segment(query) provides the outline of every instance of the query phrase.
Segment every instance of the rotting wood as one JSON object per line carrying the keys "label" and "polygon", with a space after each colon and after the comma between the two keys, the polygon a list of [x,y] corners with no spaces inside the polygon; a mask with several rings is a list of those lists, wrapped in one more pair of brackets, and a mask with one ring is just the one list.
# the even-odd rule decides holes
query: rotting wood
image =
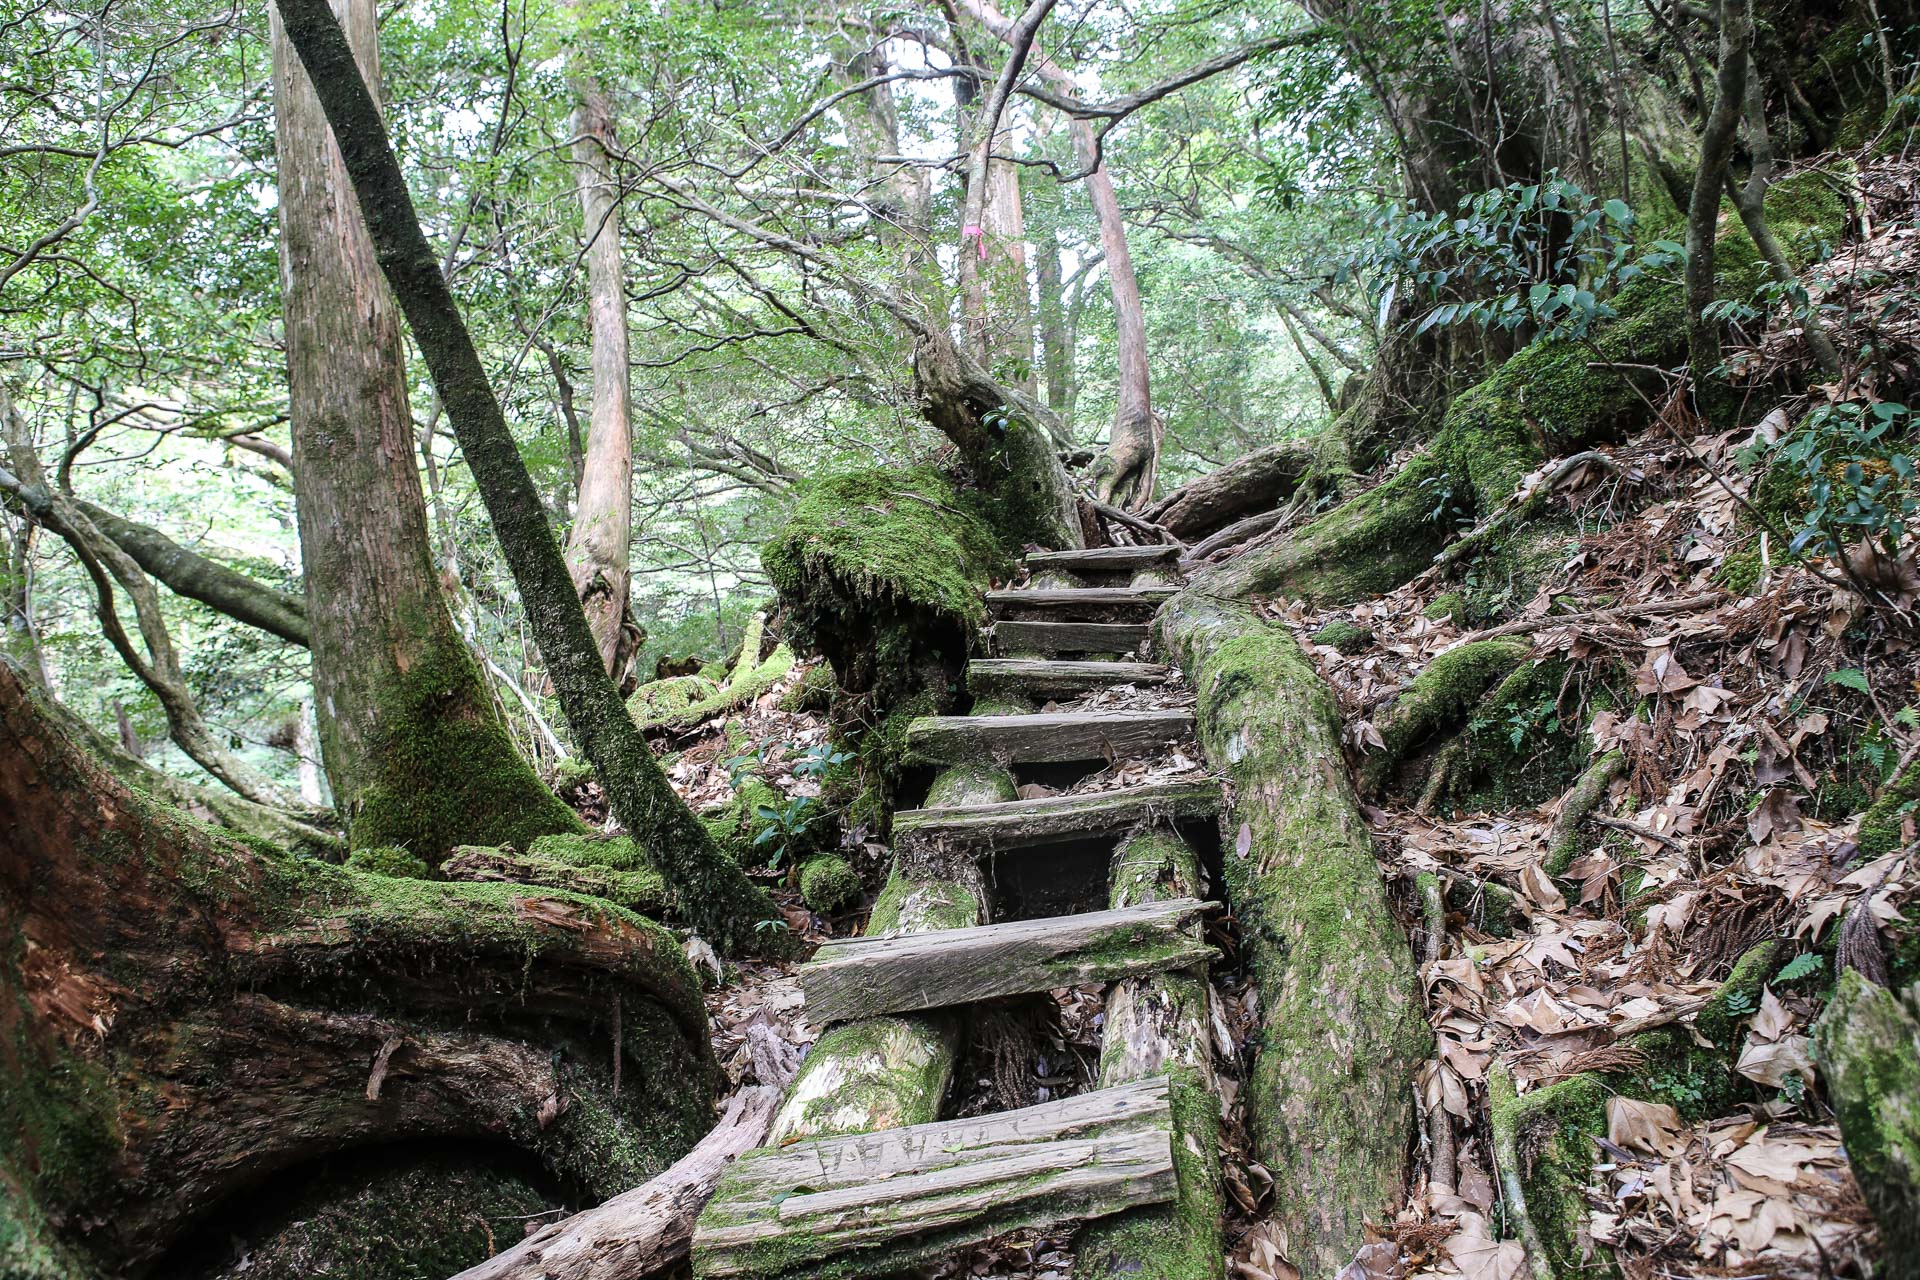
{"label": "rotting wood", "polygon": [[1166,745],[1192,736],[1195,718],[1187,711],[1113,711],[1109,712],[1070,712],[1004,716],[926,717],[912,721],[907,730],[907,756],[924,763],[950,763],[989,759],[1023,763],[1057,763],[1154,754]]}
{"label": "rotting wood", "polygon": [[1078,574],[1118,574],[1177,560],[1180,548],[1172,544],[1091,548],[1075,550],[1034,552],[1025,556],[1025,563],[1031,570],[1043,567],[1061,569]]}
{"label": "rotting wood", "polygon": [[1202,965],[1216,954],[1198,935],[1199,919],[1210,905],[1190,898],[1122,910],[1043,918],[909,936],[836,940],[825,943],[799,973],[809,1018],[819,1024],[889,1013],[948,1008],[1003,996],[1105,981],[1161,970]]}
{"label": "rotting wood", "polygon": [[1034,653],[1054,655],[1066,653],[1096,653],[1127,655],[1136,653],[1148,637],[1145,623],[1105,623],[1002,620],[991,626],[990,634],[999,651],[1011,653]]}
{"label": "rotting wood", "polygon": [[941,807],[897,812],[893,823],[896,843],[946,843],[1006,848],[1048,843],[1066,839],[1117,836],[1153,818],[1186,819],[1210,817],[1218,811],[1222,794],[1218,782],[1204,781],[1155,784],[986,805]]}
{"label": "rotting wood", "polygon": [[1174,594],[1176,588],[1164,586],[1122,587],[1084,587],[996,590],[984,593],[989,610],[1000,616],[1012,611],[1047,610],[1060,615],[1089,609],[1107,612],[1122,610],[1150,613]]}
{"label": "rotting wood", "polygon": [[631,1280],[652,1275],[687,1256],[697,1216],[713,1194],[728,1164],[764,1141],[782,1096],[778,1085],[746,1087],[735,1094],[718,1124],[691,1152],[653,1179],[600,1205],[547,1226],[490,1259],[455,1276],[452,1280]]}
{"label": "rotting wood", "polygon": [[1009,658],[972,660],[968,667],[968,687],[975,696],[998,694],[1071,696],[1119,685],[1160,685],[1172,678],[1173,670],[1164,664],[1139,662],[1050,660]]}
{"label": "rotting wood", "polygon": [[733,1163],[699,1222],[693,1246],[695,1276],[816,1277],[888,1273],[1015,1229],[1075,1221],[1166,1200],[1174,1191],[1169,1090],[1164,1080],[1155,1079],[989,1116],[946,1121],[883,1132],[808,1141],[752,1152]]}
{"label": "rotting wood", "polygon": [[[1152,1275],[1158,1280],[1218,1280],[1224,1269],[1224,1193],[1220,1161],[1220,1115],[1210,1042],[1210,988],[1205,975],[1169,971],[1122,980],[1108,990],[1102,1038],[1099,1083],[1107,1089],[1146,1079],[1166,1079],[1171,1092],[1176,1186],[1174,1203],[1136,1209],[1089,1224],[1076,1249],[1075,1275],[1084,1278]],[[1122,909],[1173,898],[1198,896],[1203,887],[1199,858],[1175,830],[1161,825],[1139,829],[1117,849],[1110,881],[1110,907]]]}

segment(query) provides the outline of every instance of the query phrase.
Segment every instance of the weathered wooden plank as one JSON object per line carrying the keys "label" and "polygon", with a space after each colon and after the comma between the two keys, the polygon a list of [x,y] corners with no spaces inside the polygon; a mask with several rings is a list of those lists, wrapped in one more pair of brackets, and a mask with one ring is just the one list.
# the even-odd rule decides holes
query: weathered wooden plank
{"label": "weathered wooden plank", "polygon": [[1172,669],[1164,664],[1120,661],[1090,661],[1017,659],[975,659],[968,665],[968,688],[975,696],[1008,693],[1032,695],[1071,696],[1115,685],[1160,685],[1172,678]]}
{"label": "weathered wooden plank", "polygon": [[1164,1080],[1145,1080],[1010,1112],[761,1149],[736,1160],[699,1222],[693,1249],[696,1277],[753,1276],[762,1280],[879,1274],[1020,1228],[1083,1220],[1165,1201],[1174,1193],[1169,1090]]}
{"label": "weathered wooden plank", "polygon": [[1117,836],[1152,818],[1187,819],[1211,816],[1220,809],[1221,787],[1213,780],[1142,785],[1105,791],[981,805],[949,806],[896,812],[894,823],[895,842],[938,842],[1005,848],[1047,843],[1064,839]]}
{"label": "weathered wooden plank", "polygon": [[1156,752],[1165,745],[1191,736],[1195,722],[1191,713],[1181,710],[1070,712],[1002,716],[924,717],[910,723],[907,734],[907,754],[920,763],[953,763],[970,760],[1000,760],[1016,763],[1053,763],[1126,757]]}
{"label": "weathered wooden plank", "polygon": [[1107,617],[1122,612],[1135,616],[1149,615],[1176,592],[1176,588],[1162,585],[1047,589],[998,590],[985,593],[986,604],[996,617],[1042,610],[1051,611],[1059,622],[1090,611]]}
{"label": "weathered wooden plank", "polygon": [[1101,623],[1003,620],[994,624],[990,630],[995,643],[1003,652],[1052,654],[1069,653],[1131,654],[1138,651],[1147,638],[1148,626],[1144,623]]}
{"label": "weathered wooden plank", "polygon": [[1100,574],[1128,572],[1177,560],[1181,548],[1171,544],[1148,546],[1132,546],[1033,552],[1024,557],[1028,568],[1046,567]]}
{"label": "weathered wooden plank", "polygon": [[872,937],[825,942],[799,973],[809,1018],[817,1024],[906,1011],[947,1008],[995,998],[1202,964],[1215,954],[1199,937],[1198,924],[1208,905],[1190,898],[1129,908],[895,937]]}

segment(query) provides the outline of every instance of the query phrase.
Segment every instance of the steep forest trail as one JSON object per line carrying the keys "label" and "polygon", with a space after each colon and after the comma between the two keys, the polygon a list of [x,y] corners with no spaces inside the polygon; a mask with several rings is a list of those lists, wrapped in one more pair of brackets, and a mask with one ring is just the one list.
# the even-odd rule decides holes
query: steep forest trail
{"label": "steep forest trail", "polygon": [[[1205,940],[1205,870],[1223,787],[1198,766],[1191,699],[1174,668],[1137,660],[1152,612],[1175,592],[1174,546],[1032,553],[1026,589],[988,592],[997,655],[969,663],[970,715],[919,718],[907,728],[908,758],[933,772],[923,807],[895,814],[893,871],[862,937],[826,943],[799,974],[811,1022],[828,1027],[789,1088],[765,1145],[733,1162],[700,1220],[692,1245],[696,1277],[866,1276],[939,1261],[1013,1230],[1090,1223],[1078,1240],[1075,1275],[1218,1276],[1223,1265],[1219,1102],[1207,965],[1220,954]],[[980,1002],[1095,983],[1107,984],[1097,1078],[1086,1091],[995,1114],[938,1120],[970,1037],[984,1024]]]}

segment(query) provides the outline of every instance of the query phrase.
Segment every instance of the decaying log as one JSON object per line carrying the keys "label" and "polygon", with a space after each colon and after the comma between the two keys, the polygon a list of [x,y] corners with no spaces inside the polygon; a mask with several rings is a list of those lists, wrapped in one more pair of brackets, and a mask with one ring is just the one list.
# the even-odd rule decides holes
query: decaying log
{"label": "decaying log", "polygon": [[994,998],[1205,964],[1216,953],[1198,938],[1199,919],[1210,905],[1190,898],[1127,909],[1032,919],[901,937],[836,940],[824,944],[799,974],[810,1018],[823,1023],[892,1012],[947,1008]]}
{"label": "decaying log", "polygon": [[1181,486],[1148,510],[1147,515],[1181,540],[1191,541],[1209,534],[1248,513],[1276,506],[1287,498],[1313,465],[1313,452],[1308,444],[1298,441],[1285,441],[1256,450],[1215,471]]}
{"label": "decaying log", "polygon": [[1220,785],[1210,781],[1154,784],[985,805],[940,807],[897,812],[893,823],[896,845],[929,842],[961,847],[1005,849],[1078,838],[1113,837],[1154,819],[1186,819],[1212,817],[1220,805]]}
{"label": "decaying log", "polygon": [[1047,654],[1080,653],[1126,655],[1134,654],[1146,640],[1147,629],[1144,624],[1004,620],[993,624],[990,633],[997,649],[1008,654]]}
{"label": "decaying log", "polygon": [[1179,547],[1169,544],[1088,548],[1072,550],[1031,552],[1024,559],[1029,569],[1058,569],[1082,577],[1124,574],[1155,565],[1170,563],[1178,559]]}
{"label": "decaying log", "polygon": [[887,1274],[1015,1229],[1074,1221],[1164,1201],[1173,1192],[1169,1092],[1165,1079],[1152,1079],[1009,1112],[760,1149],[733,1163],[699,1222],[693,1247],[696,1277],[752,1276],[761,1279]]}
{"label": "decaying log", "polygon": [[1047,610],[1054,620],[1066,620],[1066,614],[1092,611],[1104,616],[1126,614],[1136,617],[1146,617],[1174,594],[1175,588],[1163,586],[1136,587],[1073,587],[1061,589],[1035,588],[990,591],[985,594],[986,603],[995,616],[1003,617],[1016,612]]}
{"label": "decaying log", "polygon": [[[1210,1049],[1210,988],[1205,974],[1171,971],[1125,979],[1110,988],[1105,1011],[1099,1081],[1103,1089],[1147,1079],[1166,1079],[1171,1094],[1176,1188],[1172,1204],[1132,1210],[1088,1224],[1076,1252],[1076,1277],[1153,1276],[1161,1280],[1219,1280],[1225,1263],[1223,1186],[1220,1162],[1220,1109]],[[1110,885],[1110,906],[1121,909],[1201,894],[1203,887],[1198,858],[1177,832],[1166,826],[1144,826],[1117,849]]]}
{"label": "decaying log", "polygon": [[1246,956],[1261,995],[1261,1043],[1243,1091],[1256,1155],[1274,1173],[1275,1216],[1291,1244],[1290,1258],[1309,1277],[1331,1277],[1366,1243],[1368,1222],[1387,1222],[1401,1198],[1405,1159],[1415,1131],[1410,1081],[1432,1046],[1408,941],[1391,913],[1363,816],[1341,758],[1338,714],[1331,695],[1291,633],[1266,623],[1249,607],[1189,590],[1164,606],[1158,623],[1167,648],[1196,687],[1200,743],[1234,784],[1223,869],[1227,900],[1242,927]]}
{"label": "decaying log", "polygon": [[602,1204],[548,1226],[483,1263],[458,1274],[453,1280],[646,1280],[687,1256],[697,1216],[712,1196],[728,1163],[763,1143],[783,1092],[778,1086],[764,1085],[741,1089],[731,1100],[718,1125],[689,1153],[653,1179]]}
{"label": "decaying log", "polygon": [[[118,780],[44,710],[14,668],[0,661],[0,932],[26,944],[0,958],[0,1005],[13,1018],[0,1095],[40,1099],[34,1108],[0,1109],[0,1164],[59,1242],[112,1269],[140,1266],[164,1252],[191,1221],[284,1168],[354,1146],[421,1138],[482,1138],[505,1142],[542,1159],[554,1173],[612,1192],[665,1166],[708,1125],[717,1077],[698,983],[671,933],[594,899],[522,888],[401,881],[273,852],[202,826]],[[616,1099],[607,1085],[616,1052],[628,1083]],[[624,1012],[617,1041],[606,1028],[615,1004]]]}
{"label": "decaying log", "polygon": [[1105,711],[953,717],[922,717],[909,724],[906,749],[911,759],[929,763],[960,763],[973,760],[1004,760],[1016,763],[1070,762],[1153,754],[1166,745],[1191,736],[1194,716],[1184,711]]}
{"label": "decaying log", "polygon": [[969,690],[976,696],[1006,694],[1030,697],[1069,697],[1119,684],[1162,685],[1171,677],[1171,669],[1163,664],[1113,661],[1082,661],[1011,658],[1003,659],[976,659],[969,663],[967,677]]}

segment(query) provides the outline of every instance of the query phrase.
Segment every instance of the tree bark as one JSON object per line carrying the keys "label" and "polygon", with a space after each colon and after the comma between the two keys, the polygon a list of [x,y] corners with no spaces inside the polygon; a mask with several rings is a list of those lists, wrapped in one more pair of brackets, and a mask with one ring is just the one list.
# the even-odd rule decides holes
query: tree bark
{"label": "tree bark", "polygon": [[[398,881],[272,852],[197,824],[111,774],[6,662],[0,665],[0,931],[26,943],[0,958],[0,1007],[8,1010],[8,1051],[0,1068],[0,1172],[50,1234],[91,1256],[90,1274],[140,1268],[204,1214],[289,1166],[374,1142],[474,1136],[507,1142],[540,1158],[553,1173],[605,1187],[656,1172],[708,1124],[716,1077],[698,980],[665,929],[594,900],[536,890]],[[625,1015],[619,1039],[606,1034],[607,1009],[617,999]],[[612,1053],[627,1059],[620,1096],[610,1090]]]}
{"label": "tree bark", "polygon": [[529,623],[574,736],[627,832],[652,854],[686,918],[720,947],[741,951],[771,942],[755,926],[779,918],[773,904],[714,843],[696,817],[675,794],[606,673],[540,501],[438,262],[422,232],[377,105],[360,75],[345,33],[326,0],[279,0],[278,12],[331,122],[380,265],[410,321],[528,611]]}
{"label": "tree bark", "polygon": [[1194,541],[1228,525],[1244,515],[1280,505],[1311,470],[1314,459],[1311,445],[1298,441],[1285,441],[1251,452],[1217,470],[1185,484],[1148,510],[1145,515],[1183,541]]}
{"label": "tree bark", "polygon": [[[592,395],[590,424],[578,486],[578,498],[566,548],[568,569],[605,667],[617,684],[622,680],[641,641],[638,628],[629,624],[632,455],[629,337],[617,185],[611,163],[614,137],[611,105],[599,82],[584,68],[585,56],[575,49],[572,81],[579,100],[574,119],[573,161],[583,212],[591,344]],[[576,19],[582,7],[574,0]]]}
{"label": "tree bark", "polygon": [[[578,829],[578,819],[545,789],[517,752],[456,629],[432,568],[424,503],[416,465],[401,329],[320,103],[275,17],[272,25],[282,269],[295,486],[323,761],[353,846],[399,845],[432,862],[459,844],[521,844],[544,833]],[[344,26],[360,61],[336,70],[378,83],[374,4],[369,0],[341,0]]]}
{"label": "tree bark", "polygon": [[1715,246],[1722,195],[1744,105],[1750,23],[1747,0],[1722,0],[1720,7],[1720,63],[1716,81],[1716,95],[1703,130],[1688,214],[1686,241],[1688,259],[1685,270],[1688,323],[1689,363],[1697,386],[1702,388],[1719,381],[1714,372],[1721,364],[1720,323],[1704,315],[1715,296]]}

